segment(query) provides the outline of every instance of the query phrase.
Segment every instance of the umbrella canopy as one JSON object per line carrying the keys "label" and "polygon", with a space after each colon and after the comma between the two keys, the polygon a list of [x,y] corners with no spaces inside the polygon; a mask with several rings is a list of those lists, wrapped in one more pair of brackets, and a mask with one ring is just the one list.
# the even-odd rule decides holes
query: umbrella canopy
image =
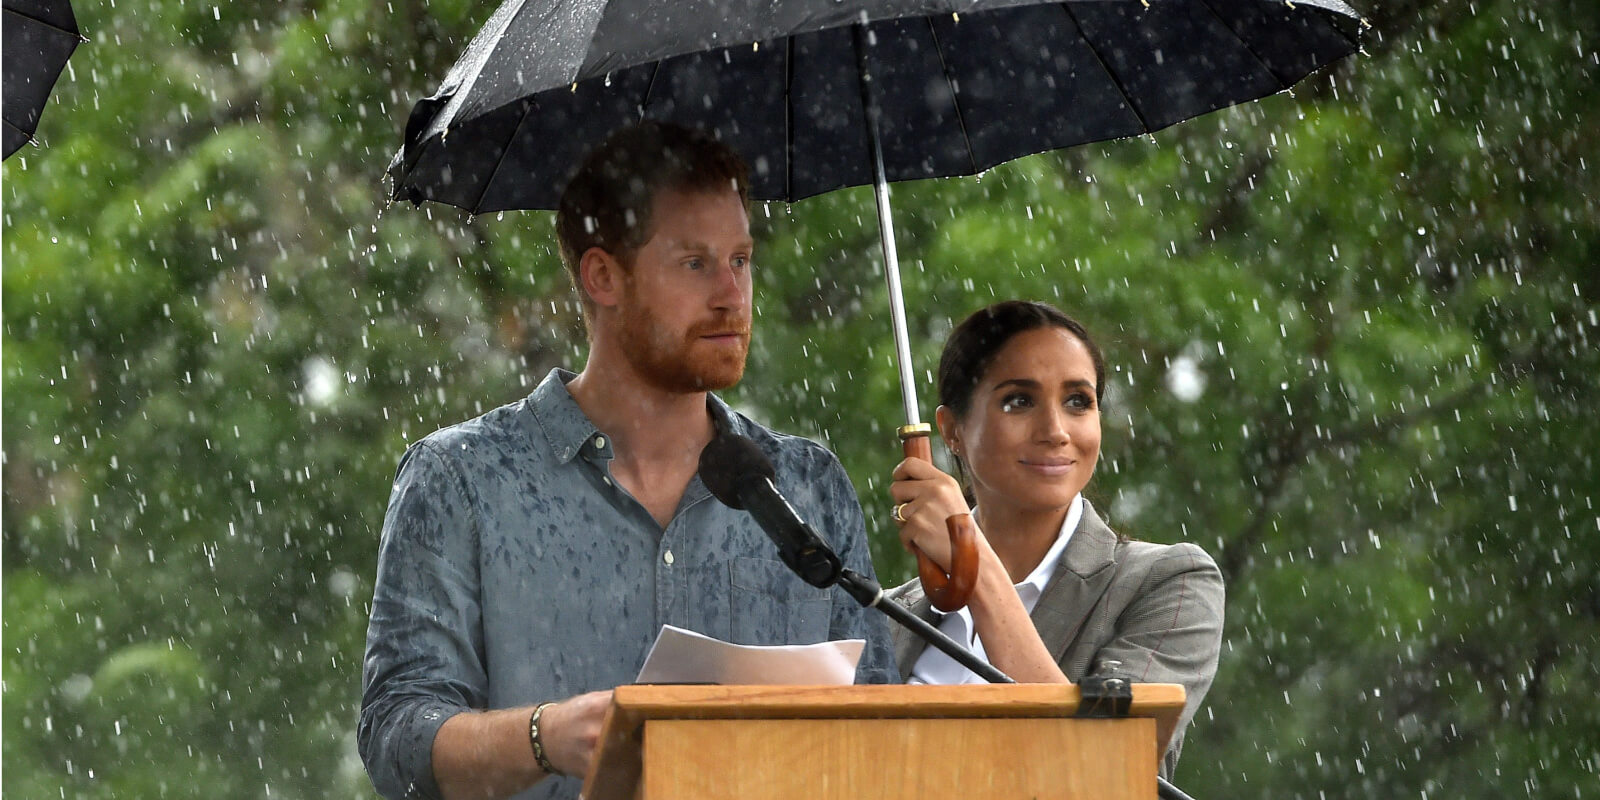
{"label": "umbrella canopy", "polygon": [[791,201],[875,180],[867,109],[877,108],[883,167],[889,181],[974,174],[1019,156],[1096,141],[1149,133],[1210,111],[1275,93],[1357,48],[1361,18],[1340,0],[1072,0],[1045,4],[1000,0],[739,0],[506,1],[488,22],[433,96],[414,106],[403,149],[389,166],[395,199],[440,201],[476,212],[554,208],[565,180],[590,146],[624,124],[648,118],[707,128],[745,155],[753,167],[752,198]]}
{"label": "umbrella canopy", "polygon": [[82,40],[70,3],[66,0],[3,0],[3,134],[4,157],[8,157],[33,137],[46,101],[65,63]]}

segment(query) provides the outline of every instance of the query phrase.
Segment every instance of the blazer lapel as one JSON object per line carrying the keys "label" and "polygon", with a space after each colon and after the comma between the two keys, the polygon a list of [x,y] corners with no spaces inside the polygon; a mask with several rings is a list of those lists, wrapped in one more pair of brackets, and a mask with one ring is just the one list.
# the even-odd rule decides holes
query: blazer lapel
{"label": "blazer lapel", "polygon": [[1058,664],[1114,577],[1116,536],[1099,517],[1090,504],[1085,499],[1083,515],[1052,576],[1031,615],[1042,641]]}
{"label": "blazer lapel", "polygon": [[[899,668],[902,682],[908,680],[916,661],[927,647],[927,642],[896,623],[893,627],[896,661]],[[931,601],[924,595],[919,582],[913,582],[899,598],[885,598],[880,602],[898,602],[916,616],[936,626],[938,615],[931,606]]]}
{"label": "blazer lapel", "polygon": [[[1058,663],[1114,577],[1116,536],[1085,499],[1084,512],[1078,528],[1073,534],[1031,616],[1042,641]],[[893,629],[896,657],[903,682],[910,677],[914,664],[927,648],[927,642],[897,625]],[[915,581],[892,598],[886,597],[883,602],[898,602],[917,616],[937,627],[939,616],[921,589],[920,583]]]}

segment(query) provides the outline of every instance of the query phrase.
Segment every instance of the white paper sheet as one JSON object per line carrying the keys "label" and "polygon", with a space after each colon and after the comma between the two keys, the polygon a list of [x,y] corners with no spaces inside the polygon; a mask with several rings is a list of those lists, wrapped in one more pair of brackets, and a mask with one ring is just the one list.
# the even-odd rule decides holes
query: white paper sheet
{"label": "white paper sheet", "polygon": [[838,640],[808,645],[770,646],[735,645],[692,631],[664,624],[637,678],[637,683],[673,683],[743,685],[847,685],[853,683],[857,664],[864,648],[863,639]]}

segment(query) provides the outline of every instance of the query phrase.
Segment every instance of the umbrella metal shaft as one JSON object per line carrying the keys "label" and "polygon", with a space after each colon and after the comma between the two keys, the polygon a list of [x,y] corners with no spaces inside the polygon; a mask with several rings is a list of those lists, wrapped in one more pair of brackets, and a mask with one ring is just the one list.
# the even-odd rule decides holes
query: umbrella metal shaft
{"label": "umbrella metal shaft", "polygon": [[869,137],[869,147],[874,165],[874,191],[890,306],[891,318],[906,426],[921,423],[912,363],[895,239],[890,192],[883,160],[878,127],[878,108],[872,99],[869,87],[870,77],[867,67],[865,32],[864,25],[856,24],[854,31],[862,97]]}
{"label": "umbrella metal shaft", "polygon": [[[875,196],[882,236],[882,245],[892,324],[906,425],[920,424],[919,407],[909,346],[909,340],[900,275],[896,250],[889,191],[880,154],[874,146],[877,175],[875,179]],[[874,145],[876,145],[876,131],[874,125]]]}

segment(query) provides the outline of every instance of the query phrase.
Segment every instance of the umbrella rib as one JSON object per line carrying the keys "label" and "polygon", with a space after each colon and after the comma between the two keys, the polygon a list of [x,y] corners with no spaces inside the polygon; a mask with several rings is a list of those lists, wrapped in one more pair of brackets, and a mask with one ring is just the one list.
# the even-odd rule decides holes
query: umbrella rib
{"label": "umbrella rib", "polygon": [[934,45],[934,50],[941,63],[941,67],[952,92],[952,103],[969,157],[972,174],[979,172],[975,150],[972,143],[960,104],[957,84],[952,74],[948,63],[943,54],[941,45],[937,30],[933,23],[933,17],[925,17]]}
{"label": "umbrella rib", "polygon": [[[1361,30],[1371,27],[1363,15],[1346,5],[1347,13],[1318,4],[1311,4],[1316,7],[1330,14],[1338,14],[1352,20],[1356,25],[1356,36],[1350,36],[1341,25],[1329,23],[1329,28],[1339,35],[1354,50],[1361,48]],[[1291,0],[1283,0],[1288,4],[1293,8]],[[1319,69],[1329,65],[1324,63]]]}
{"label": "umbrella rib", "polygon": [[15,15],[20,18],[59,32],[81,41],[86,39],[79,31],[70,30],[10,8],[10,6],[3,9],[6,13]]}
{"label": "umbrella rib", "polygon": [[784,103],[785,119],[785,143],[784,186],[783,197],[786,202],[792,202],[793,193],[795,153],[795,116],[794,109],[795,99],[793,93],[794,49],[794,36],[787,36],[784,40],[786,45],[784,61],[785,77]]}
{"label": "umbrella rib", "polygon": [[1057,4],[1068,17],[1078,31],[1081,39],[1099,64],[1123,99],[1126,106],[1138,119],[1142,129],[1147,133],[1152,132],[1151,126],[1122,85],[1117,75],[1113,72],[1079,22],[1067,3]]}
{"label": "umbrella rib", "polygon": [[1205,7],[1216,20],[1220,24],[1229,31],[1240,44],[1279,85],[1280,91],[1288,89],[1292,86],[1294,82],[1286,82],[1272,67],[1216,10],[1208,0],[1200,0],[1201,6]]}
{"label": "umbrella rib", "polygon": [[479,213],[488,192],[498,174],[528,116],[535,104],[529,101],[524,101],[524,108],[501,154],[484,182],[478,196],[469,212],[473,214]]}
{"label": "umbrella rib", "polygon": [[659,59],[651,63],[651,69],[650,78],[646,85],[638,106],[638,112],[639,120],[642,121],[646,118],[646,112],[659,72],[663,59]]}
{"label": "umbrella rib", "polygon": [[4,119],[2,124],[24,135],[28,138],[30,144],[36,144],[37,142],[35,136],[14,123],[9,119]]}

